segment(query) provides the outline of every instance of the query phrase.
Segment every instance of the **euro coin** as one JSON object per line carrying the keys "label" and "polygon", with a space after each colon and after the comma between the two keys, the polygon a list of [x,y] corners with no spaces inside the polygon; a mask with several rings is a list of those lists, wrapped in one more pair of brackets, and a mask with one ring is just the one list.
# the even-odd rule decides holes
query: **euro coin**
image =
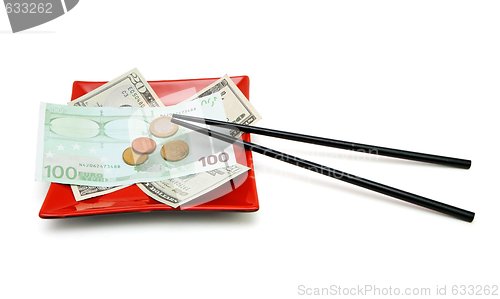
{"label": "euro coin", "polygon": [[148,158],[148,155],[140,154],[139,154],[133,151],[131,147],[127,147],[124,151],[122,155],[123,161],[127,164],[131,166],[135,166],[143,164]]}
{"label": "euro coin", "polygon": [[161,151],[161,155],[165,160],[169,161],[173,161],[173,162],[182,160],[183,159],[188,155],[189,151],[189,147],[187,143],[181,140],[176,140],[167,143],[162,146]]}
{"label": "euro coin", "polygon": [[160,138],[164,138],[169,137],[173,135],[177,132],[179,128],[178,125],[171,122],[171,117],[169,116],[162,116],[155,119],[150,123],[150,127],[149,128],[151,133],[155,136]]}
{"label": "euro coin", "polygon": [[134,152],[140,154],[151,154],[156,148],[156,143],[153,139],[146,137],[138,137],[132,141],[132,146],[131,146]]}

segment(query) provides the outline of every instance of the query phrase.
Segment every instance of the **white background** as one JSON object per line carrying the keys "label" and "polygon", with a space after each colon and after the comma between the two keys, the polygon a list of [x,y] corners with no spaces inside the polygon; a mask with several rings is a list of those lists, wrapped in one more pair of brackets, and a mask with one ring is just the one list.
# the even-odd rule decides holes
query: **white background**
{"label": "white background", "polygon": [[[53,21],[22,33],[11,34],[5,10],[0,9],[0,95],[4,105],[1,111],[2,200],[0,222],[0,297],[5,298],[110,298],[300,298],[298,287],[358,286],[372,283],[380,287],[430,287],[459,284],[500,285],[498,169],[499,165],[498,104],[500,93],[500,4],[495,1],[244,1],[81,1],[71,12]],[[343,151],[254,136],[253,141],[352,173],[477,212],[476,220],[469,224],[254,154],[261,211],[247,214],[135,214],[46,221],[37,217],[48,185],[33,181],[39,102],[67,103],[73,80],[109,80],[136,66],[150,80],[249,75],[251,79],[251,99],[263,117],[262,126],[372,144],[472,159],[470,171],[381,158],[366,157]]]}

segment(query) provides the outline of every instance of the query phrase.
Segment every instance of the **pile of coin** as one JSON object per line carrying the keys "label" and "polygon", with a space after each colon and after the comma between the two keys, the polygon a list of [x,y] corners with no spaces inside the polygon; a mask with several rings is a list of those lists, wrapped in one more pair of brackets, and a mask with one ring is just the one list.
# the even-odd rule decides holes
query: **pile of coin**
{"label": "pile of coin", "polygon": [[[157,144],[152,138],[146,137],[138,137],[132,141],[131,146],[126,148],[123,153],[122,156],[124,162],[129,165],[134,166],[140,165],[147,161],[148,157],[156,150]],[[184,140],[173,140],[162,145],[160,152],[161,155],[164,160],[173,162],[182,160],[189,154],[189,146]],[[149,128],[149,132],[154,136],[158,138],[167,138],[176,134],[179,128],[178,125],[171,123],[171,117],[167,116],[161,116],[151,121]]]}

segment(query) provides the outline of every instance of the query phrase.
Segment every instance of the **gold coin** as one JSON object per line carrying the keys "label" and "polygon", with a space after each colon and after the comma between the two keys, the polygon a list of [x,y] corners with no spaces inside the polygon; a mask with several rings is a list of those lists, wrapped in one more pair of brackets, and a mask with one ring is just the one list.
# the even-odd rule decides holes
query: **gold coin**
{"label": "gold coin", "polygon": [[178,125],[171,122],[171,117],[169,116],[160,116],[152,121],[149,128],[150,132],[155,136],[160,138],[164,138],[169,137],[173,135],[178,131],[179,127]]}
{"label": "gold coin", "polygon": [[133,151],[131,147],[127,147],[124,151],[122,155],[123,161],[127,164],[132,166],[136,166],[142,164],[148,159],[148,155],[140,154],[137,153]]}
{"label": "gold coin", "polygon": [[189,147],[187,143],[181,140],[176,140],[167,143],[162,146],[161,151],[161,155],[165,160],[170,161],[179,161],[183,159],[188,155],[189,151]]}
{"label": "gold coin", "polygon": [[153,152],[156,148],[156,142],[150,138],[146,137],[138,137],[132,141],[132,145],[131,146],[134,152],[140,154],[149,154]]}

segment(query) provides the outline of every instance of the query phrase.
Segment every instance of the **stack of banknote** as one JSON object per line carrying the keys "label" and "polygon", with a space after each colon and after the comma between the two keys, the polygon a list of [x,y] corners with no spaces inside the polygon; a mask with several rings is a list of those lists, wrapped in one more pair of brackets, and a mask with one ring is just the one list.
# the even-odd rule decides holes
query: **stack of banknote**
{"label": "stack of banknote", "polygon": [[[262,118],[232,80],[226,75],[178,104],[166,107],[138,70],[134,69],[66,105],[42,104],[41,109],[37,177],[46,181],[69,184],[76,200],[80,201],[107,194],[135,184],[146,194],[156,200],[173,207],[182,206],[214,190],[248,171],[244,161],[237,160],[234,146],[171,123],[171,115],[175,113],[222,120],[236,123],[253,124]],[[241,133],[230,131],[233,136]]]}

